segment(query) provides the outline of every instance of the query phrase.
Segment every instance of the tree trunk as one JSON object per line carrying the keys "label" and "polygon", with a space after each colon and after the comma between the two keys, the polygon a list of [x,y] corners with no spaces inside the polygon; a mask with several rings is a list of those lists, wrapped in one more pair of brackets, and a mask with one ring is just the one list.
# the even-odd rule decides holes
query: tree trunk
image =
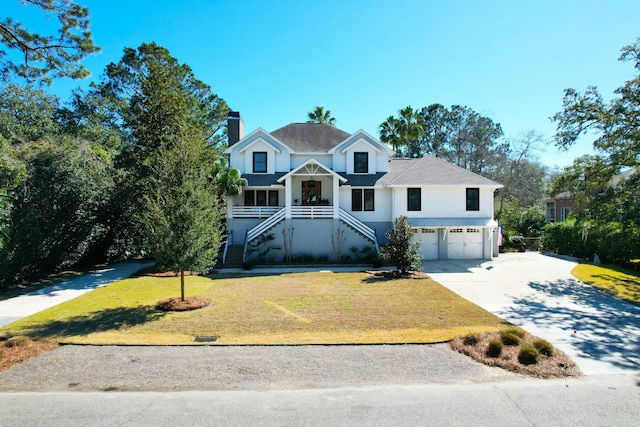
{"label": "tree trunk", "polygon": [[184,288],[185,290],[184,283],[184,269],[181,268],[180,271],[181,290],[181,301],[185,301],[185,293]]}

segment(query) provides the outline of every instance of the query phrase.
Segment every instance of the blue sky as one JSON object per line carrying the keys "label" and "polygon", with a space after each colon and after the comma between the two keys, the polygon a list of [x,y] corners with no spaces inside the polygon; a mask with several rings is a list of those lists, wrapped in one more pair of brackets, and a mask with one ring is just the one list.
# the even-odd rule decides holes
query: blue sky
{"label": "blue sky", "polygon": [[[103,52],[84,60],[94,79],[100,78],[107,63],[120,60],[123,48],[153,41],[169,49],[179,61],[190,65],[197,76],[243,115],[246,134],[260,127],[271,131],[292,122],[306,122],[306,114],[317,104],[331,110],[339,128],[352,133],[361,128],[377,137],[379,124],[408,104],[417,109],[435,103],[465,105],[501,124],[507,139],[534,129],[550,140],[555,128],[548,118],[561,109],[563,90],[569,86],[583,91],[588,85],[598,86],[605,99],[612,99],[614,90],[635,74],[632,65],[617,61],[621,48],[639,37],[640,1],[542,0],[534,1],[328,0],[320,1],[164,0],[78,0],[90,9],[94,39]],[[590,141],[587,137],[566,154],[550,146],[539,157],[547,165],[565,166],[579,155],[590,152]],[[18,0],[3,0],[3,11],[27,24],[36,10],[22,7]],[[71,90],[89,82],[57,81],[50,89],[66,100]]]}

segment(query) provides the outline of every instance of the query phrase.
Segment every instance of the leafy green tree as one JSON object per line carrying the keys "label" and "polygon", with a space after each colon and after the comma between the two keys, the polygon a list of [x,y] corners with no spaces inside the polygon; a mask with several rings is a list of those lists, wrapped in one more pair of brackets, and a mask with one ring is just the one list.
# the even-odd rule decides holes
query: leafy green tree
{"label": "leafy green tree", "polygon": [[325,123],[330,125],[335,126],[336,119],[332,115],[331,110],[324,110],[324,106],[315,106],[311,112],[308,112],[308,123]]}
{"label": "leafy green tree", "polygon": [[387,231],[388,243],[381,248],[381,255],[383,259],[392,262],[398,270],[400,274],[405,275],[409,270],[421,271],[421,267],[422,257],[419,252],[420,247],[420,243],[413,241],[414,232],[406,216],[401,216],[394,220],[393,228]]}
{"label": "leafy green tree", "polygon": [[215,264],[217,253],[221,240],[221,212],[216,195],[217,190],[211,173],[215,166],[215,159],[211,151],[205,148],[199,132],[195,132],[187,126],[181,135],[175,135],[175,140],[165,142],[152,155],[151,176],[149,182],[149,190],[145,196],[145,209],[142,219],[149,233],[149,239],[155,259],[161,269],[179,272],[181,287],[181,300],[185,301],[185,290],[184,271],[205,272]]}
{"label": "leafy green tree", "polygon": [[546,224],[545,212],[541,204],[537,203],[528,205],[524,205],[521,200],[515,197],[508,197],[504,204],[504,208],[500,222],[506,229],[514,234],[526,237],[539,237]]}
{"label": "leafy green tree", "polygon": [[0,96],[0,135],[13,144],[34,141],[44,137],[60,134],[60,128],[54,117],[59,106],[58,98],[42,90],[27,86],[21,86],[14,84],[10,84],[2,88]]}
{"label": "leafy green tree", "polygon": [[421,156],[428,155],[444,158],[449,158],[448,154],[450,149],[450,113],[448,109],[440,104],[433,104],[422,108],[419,112],[420,122],[422,126],[422,131],[418,142],[419,148],[415,149],[420,152]]}
{"label": "leafy green tree", "polygon": [[[638,246],[625,243],[624,238],[636,241],[640,230],[640,175],[637,171],[640,163],[640,37],[635,43],[622,49],[621,61],[630,61],[635,65],[636,75],[615,90],[616,97],[606,104],[595,87],[589,87],[583,94],[573,89],[566,89],[563,101],[563,111],[556,113],[553,118],[557,124],[556,145],[565,148],[571,146],[583,135],[594,136],[593,145],[596,155],[579,157],[553,182],[552,193],[568,191],[576,198],[578,206],[576,218],[579,223],[589,224],[589,228],[596,233],[598,229],[614,230],[623,239],[617,241],[617,245],[632,248]],[[639,257],[640,253],[636,250],[634,254],[632,250],[623,251],[627,257]]]}
{"label": "leafy green tree", "polygon": [[512,198],[517,199],[520,207],[538,205],[544,196],[547,183],[548,169],[537,160],[535,152],[543,147],[546,143],[542,135],[534,131],[528,131],[509,142],[504,149],[504,156],[498,157],[496,165],[488,176],[505,186],[498,191],[495,217],[500,221],[507,199]]}
{"label": "leafy green tree", "polygon": [[102,239],[105,233],[105,224],[97,220],[105,206],[105,194],[111,193],[113,184],[109,159],[104,157],[102,150],[88,142],[65,138],[59,138],[21,144],[15,147],[15,157],[24,163],[26,175],[10,194],[10,225],[6,231],[6,238],[1,257],[4,263],[2,270],[4,280],[9,281],[29,279],[67,267],[84,260],[94,244]]}
{"label": "leafy green tree", "polygon": [[88,8],[79,5],[73,0],[20,0],[25,5],[41,9],[47,18],[51,15],[55,15],[60,25],[56,34],[44,35],[29,30],[20,23],[10,17],[0,18],[0,44],[5,47],[0,50],[0,78],[6,81],[13,75],[23,78],[29,81],[40,80],[48,84],[56,77],[86,78],[89,74],[88,70],[80,64],[81,60],[88,55],[99,51],[98,47],[94,45],[91,33],[89,29],[90,22]]}
{"label": "leafy green tree", "polygon": [[[197,79],[188,65],[179,63],[165,48],[152,43],[145,43],[136,49],[126,48],[120,62],[107,65],[105,79],[80,100],[89,107],[97,104],[105,108],[104,114],[92,115],[91,108],[85,108],[78,117],[71,116],[73,120],[93,126],[99,131],[104,122],[110,130],[112,125],[120,126],[113,134],[122,140],[122,148],[115,158],[115,165],[118,170],[117,187],[112,214],[112,223],[119,223],[118,232],[113,241],[125,253],[140,253],[145,251],[147,243],[147,234],[136,219],[137,214],[144,210],[143,200],[147,188],[147,181],[152,175],[153,154],[161,147],[170,145],[183,136],[187,127],[191,136],[196,131],[201,142],[215,154],[223,142],[229,108],[224,100],[212,93],[210,87]],[[224,173],[224,169],[219,168],[217,172]]]}

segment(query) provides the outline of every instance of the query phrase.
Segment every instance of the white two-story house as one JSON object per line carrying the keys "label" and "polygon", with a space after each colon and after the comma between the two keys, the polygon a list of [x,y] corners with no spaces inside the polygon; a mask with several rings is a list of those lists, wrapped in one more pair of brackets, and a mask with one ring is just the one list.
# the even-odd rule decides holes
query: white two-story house
{"label": "white two-story house", "polygon": [[[348,253],[351,248],[369,246],[377,252],[386,241],[386,233],[393,225],[393,220],[403,215],[407,216],[416,233],[415,239],[421,244],[421,253],[424,259],[490,259],[497,254],[497,224],[493,218],[494,191],[502,186],[498,183],[434,157],[414,159],[394,158],[392,150],[376,138],[361,130],[351,134],[326,124],[294,123],[271,132],[259,129],[244,137],[242,121],[238,113],[232,112],[229,117],[229,147],[225,152],[229,157],[231,167],[237,168],[248,182],[241,196],[228,197],[226,225],[229,247],[242,248],[245,262],[261,251],[248,250],[261,241],[275,249],[268,256],[275,261],[309,255],[333,261]],[[271,236],[268,242],[263,236]]]}

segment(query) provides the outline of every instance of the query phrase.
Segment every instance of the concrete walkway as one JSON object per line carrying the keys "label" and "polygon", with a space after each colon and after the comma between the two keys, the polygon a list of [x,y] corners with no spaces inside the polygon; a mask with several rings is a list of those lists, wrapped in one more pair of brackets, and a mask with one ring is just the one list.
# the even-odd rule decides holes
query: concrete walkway
{"label": "concrete walkway", "polygon": [[124,261],[96,270],[77,278],[6,300],[0,302],[0,327],[53,306],[72,299],[92,290],[105,286],[115,281],[123,279],[154,263],[147,261]]}
{"label": "concrete walkway", "polygon": [[630,304],[582,283],[569,274],[577,263],[533,252],[502,254],[492,261],[426,261],[423,269],[435,280],[470,301],[506,320],[521,327],[542,338],[546,339],[566,353],[576,362],[585,374],[640,373],[640,307]]}

